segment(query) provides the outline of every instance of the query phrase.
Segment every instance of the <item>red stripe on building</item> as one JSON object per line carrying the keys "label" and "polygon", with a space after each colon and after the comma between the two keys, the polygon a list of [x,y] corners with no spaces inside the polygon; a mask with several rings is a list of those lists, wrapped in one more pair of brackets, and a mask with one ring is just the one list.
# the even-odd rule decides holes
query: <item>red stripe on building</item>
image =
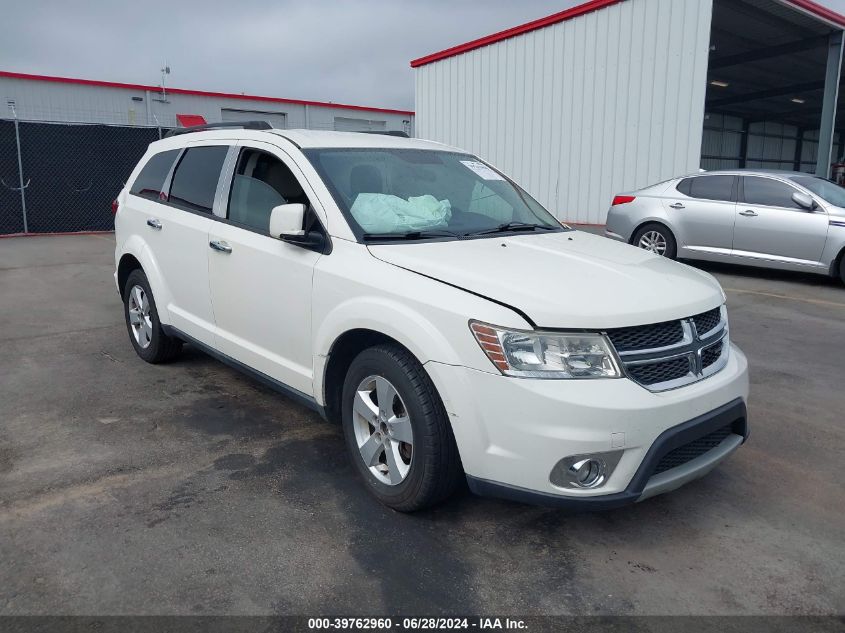
{"label": "red stripe on building", "polygon": [[[504,40],[565,21],[621,3],[626,0],[592,0],[581,5],[508,29],[462,44],[416,59],[410,62],[411,67],[415,68],[480,48]],[[785,4],[790,5],[808,12],[827,21],[845,28],[845,16],[838,13],[811,0],[779,0]]]}
{"label": "red stripe on building", "polygon": [[[258,101],[337,108],[360,111],[389,113],[413,116],[413,111],[363,106],[338,103],[294,99],[196,90],[175,88],[168,88],[166,93]],[[64,77],[38,75],[5,71],[0,71],[0,77],[27,80],[94,86],[142,91],[161,92],[161,86],[155,86]]]}
{"label": "red stripe on building", "polygon": [[845,16],[830,9],[811,0],[783,0],[788,4],[794,5],[796,7],[802,9],[842,27],[845,27]]}
{"label": "red stripe on building", "polygon": [[414,68],[457,55],[548,26],[617,4],[625,0],[592,0],[581,5],[508,29],[435,53],[414,60],[409,63]]}

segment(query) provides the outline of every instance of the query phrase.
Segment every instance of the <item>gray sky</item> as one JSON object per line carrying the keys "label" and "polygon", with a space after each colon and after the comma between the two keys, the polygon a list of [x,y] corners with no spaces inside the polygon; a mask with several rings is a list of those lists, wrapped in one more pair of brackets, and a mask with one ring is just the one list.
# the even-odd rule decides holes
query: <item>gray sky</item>
{"label": "gray sky", "polygon": [[[103,0],[84,1],[22,1],[5,3],[0,22],[0,70],[157,85],[165,58],[172,70],[168,86],[413,109],[413,78],[409,60],[580,4],[582,0],[415,0],[242,0],[227,3],[192,0],[146,0],[140,3]],[[845,14],[845,0],[820,0],[822,4]]]}

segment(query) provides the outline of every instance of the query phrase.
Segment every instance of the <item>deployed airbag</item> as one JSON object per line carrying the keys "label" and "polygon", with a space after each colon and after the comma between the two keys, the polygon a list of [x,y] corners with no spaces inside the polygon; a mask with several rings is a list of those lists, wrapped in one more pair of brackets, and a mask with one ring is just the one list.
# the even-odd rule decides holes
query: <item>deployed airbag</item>
{"label": "deployed airbag", "polygon": [[436,228],[446,226],[452,216],[451,205],[447,199],[439,201],[432,195],[426,195],[404,199],[393,195],[377,193],[360,193],[349,211],[366,233],[395,233]]}

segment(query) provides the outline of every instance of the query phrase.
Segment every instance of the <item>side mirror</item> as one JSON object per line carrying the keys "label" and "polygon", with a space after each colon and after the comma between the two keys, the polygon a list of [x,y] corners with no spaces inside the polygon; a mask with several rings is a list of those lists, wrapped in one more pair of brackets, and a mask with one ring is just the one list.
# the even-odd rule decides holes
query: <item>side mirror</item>
{"label": "side mirror", "polygon": [[792,195],[792,200],[798,205],[802,208],[808,211],[814,210],[817,206],[814,200],[808,195],[802,192],[795,191]]}
{"label": "side mirror", "polygon": [[303,228],[306,209],[304,204],[294,203],[296,204],[285,204],[274,207],[271,212],[269,226],[269,232],[272,237],[283,240],[290,238],[301,238],[305,233]]}

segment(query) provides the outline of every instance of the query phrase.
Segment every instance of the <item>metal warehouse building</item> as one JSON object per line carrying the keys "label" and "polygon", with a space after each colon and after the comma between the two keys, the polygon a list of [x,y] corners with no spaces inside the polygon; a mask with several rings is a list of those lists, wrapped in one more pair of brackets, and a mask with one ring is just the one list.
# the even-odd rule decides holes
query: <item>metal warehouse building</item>
{"label": "metal warehouse building", "polygon": [[223,121],[266,120],[278,127],[362,131],[396,131],[414,134],[414,115],[411,111],[322,102],[183,89],[4,72],[0,74],[0,235],[60,233],[87,231],[110,231],[113,227],[111,203],[150,143],[160,138],[167,129]]}
{"label": "metal warehouse building", "polygon": [[417,135],[471,150],[509,173],[563,221],[602,224],[613,195],[701,169],[756,167],[802,170],[828,176],[832,162],[843,155],[843,106],[838,104],[845,18],[809,0],[594,0],[583,5],[412,61],[415,70]]}
{"label": "metal warehouse building", "polygon": [[266,120],[278,128],[300,128],[357,131],[402,131],[413,134],[414,115],[411,111],[293,99],[193,90],[155,86],[36,75],[0,71],[1,118],[11,118],[16,114],[20,120],[94,123],[129,126],[172,127],[224,121]]}

